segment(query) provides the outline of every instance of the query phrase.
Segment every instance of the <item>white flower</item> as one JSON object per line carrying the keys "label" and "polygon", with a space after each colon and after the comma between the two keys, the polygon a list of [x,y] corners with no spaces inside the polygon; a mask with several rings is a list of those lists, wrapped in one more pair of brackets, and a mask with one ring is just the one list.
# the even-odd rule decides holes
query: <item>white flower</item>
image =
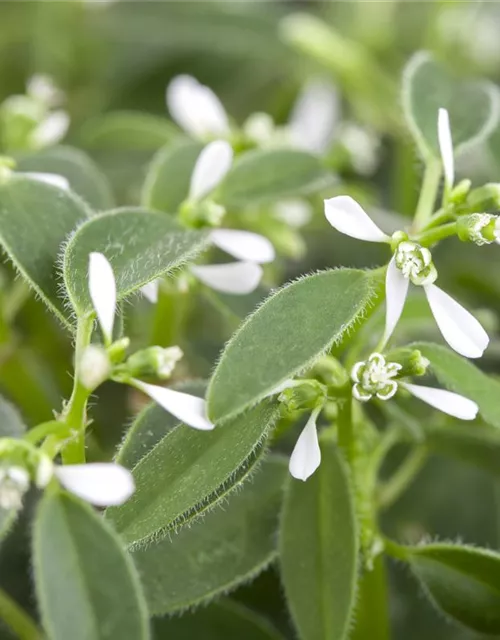
{"label": "white flower", "polygon": [[438,139],[445,178],[446,188],[451,189],[454,183],[454,161],[453,146],[448,112],[445,108],[440,108],[438,114]]}
{"label": "white flower", "polygon": [[13,509],[17,510],[21,508],[23,496],[29,488],[30,480],[29,474],[24,468],[17,466],[0,466],[0,507],[4,509]]}
{"label": "white flower", "polygon": [[316,470],[319,466],[321,461],[321,453],[318,440],[317,428],[316,421],[322,407],[314,409],[309,418],[297,441],[292,453],[289,463],[289,470],[291,475],[295,478],[304,481],[308,479]]}
{"label": "white flower", "polygon": [[110,344],[112,339],[115,311],[116,311],[117,295],[115,278],[111,265],[105,256],[100,253],[94,252],[89,255],[89,269],[88,273],[89,281],[89,289],[90,297],[96,313],[104,338],[106,344]]}
{"label": "white flower", "polygon": [[40,149],[57,144],[63,139],[69,129],[70,121],[69,115],[64,110],[57,110],[47,115],[35,128],[31,134],[31,142],[35,148]]}
{"label": "white flower", "polygon": [[174,78],[167,87],[166,94],[166,101],[170,114],[180,127],[194,137],[203,140],[219,137],[227,137],[230,133],[228,118],[223,106],[213,91],[200,83],[193,77],[186,75],[181,75]]}
{"label": "white flower", "polygon": [[57,106],[63,102],[65,97],[64,92],[58,88],[53,79],[53,78],[45,74],[35,74],[27,81],[26,90],[27,95],[41,103],[48,108],[51,108]]}
{"label": "white flower", "polygon": [[81,357],[79,364],[79,378],[84,387],[89,390],[94,390],[108,378],[111,372],[111,364],[106,350],[99,346],[91,344],[85,348]]}
{"label": "white flower", "polygon": [[[474,358],[481,357],[489,342],[489,337],[479,322],[464,308],[450,296],[433,284],[437,276],[429,251],[416,243],[407,241],[400,243],[387,268],[386,281],[386,325],[383,341],[385,345],[393,332],[403,310],[410,282],[423,287],[432,312],[445,341],[456,351],[465,357]],[[355,238],[373,242],[389,242],[390,238],[378,228],[358,203],[348,196],[338,196],[325,201],[325,215],[330,224],[340,232]]]}
{"label": "white flower", "polygon": [[313,214],[312,206],[306,201],[298,199],[287,199],[276,203],[273,208],[273,213],[276,218],[285,223],[291,227],[298,229],[309,223],[312,218]]}
{"label": "white flower", "polygon": [[388,400],[395,395],[400,386],[414,396],[433,407],[451,416],[464,420],[472,420],[477,416],[478,410],[477,404],[471,400],[460,395],[445,390],[412,384],[399,380],[394,380],[403,366],[397,363],[387,362],[381,353],[372,353],[367,361],[357,362],[351,372],[351,378],[354,383],[353,388],[353,395],[358,401],[367,402],[375,395],[382,400]]}
{"label": "white flower", "polygon": [[[89,287],[91,299],[107,345],[111,344],[116,304],[116,285],[112,268],[105,256],[99,253],[91,253],[89,264]],[[198,429],[209,430],[215,426],[208,420],[206,413],[206,404],[204,400],[192,395],[171,390],[157,385],[147,384],[135,379],[131,379],[126,382],[137,388],[148,395],[170,413],[188,425]],[[168,353],[170,367],[174,364],[172,360],[177,360],[180,355],[180,350],[174,346]]]}
{"label": "white flower", "polygon": [[204,198],[212,192],[220,183],[226,175],[231,167],[233,159],[233,150],[229,143],[222,140],[217,140],[206,145],[198,157],[193,171],[191,176],[189,194],[189,200],[194,201],[198,201]]}
{"label": "white flower", "polygon": [[374,132],[351,122],[344,122],[339,128],[338,138],[349,154],[350,160],[356,172],[362,175],[369,175],[373,173],[377,166],[379,155],[380,140]]}

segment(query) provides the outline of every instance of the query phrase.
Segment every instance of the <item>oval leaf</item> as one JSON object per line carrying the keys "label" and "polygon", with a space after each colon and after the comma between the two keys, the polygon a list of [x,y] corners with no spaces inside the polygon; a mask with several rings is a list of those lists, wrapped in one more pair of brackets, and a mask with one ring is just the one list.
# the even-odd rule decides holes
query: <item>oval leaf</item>
{"label": "oval leaf", "polygon": [[81,197],[95,210],[104,210],[112,208],[115,204],[111,188],[103,174],[90,158],[83,152],[74,148],[61,146],[42,150],[19,159],[17,169],[24,172],[42,172],[62,175],[68,180],[72,190]]}
{"label": "oval leaf", "polygon": [[456,151],[486,139],[497,125],[500,114],[500,99],[498,90],[493,84],[483,81],[466,82],[451,75],[446,68],[434,60],[429,53],[421,52],[415,54],[406,67],[403,78],[403,105],[407,122],[422,155],[440,157],[437,133],[438,108],[446,108],[449,113],[453,142]]}
{"label": "oval leaf", "polygon": [[345,464],[331,441],[324,440],[321,445],[322,462],[318,470],[306,482],[291,480],[285,501],[281,524],[279,543],[282,577],[288,604],[293,620],[302,640],[324,640],[328,638],[343,640],[346,636],[355,602],[355,597],[358,566],[358,548],[356,523],[350,485]]}
{"label": "oval leaf", "polygon": [[166,147],[160,150],[153,160],[147,174],[142,193],[141,201],[144,206],[169,213],[176,213],[180,205],[188,196],[191,175],[198,157],[204,146],[200,143],[183,139],[179,142]]}
{"label": "oval leaf", "polygon": [[208,408],[211,419],[220,420],[239,413],[258,402],[284,381],[311,366],[318,357],[327,351],[344,336],[365,311],[375,296],[375,279],[365,272],[354,270],[338,270],[323,272],[308,276],[286,286],[270,296],[258,310],[246,320],[226,346],[208,389]]}
{"label": "oval leaf", "polygon": [[230,639],[247,640],[284,640],[283,636],[278,633],[266,619],[240,604],[227,600],[221,602],[180,617],[167,618],[154,620],[154,631],[156,640],[191,640],[195,639],[212,640]]}
{"label": "oval leaf", "polygon": [[332,181],[332,177],[322,166],[318,157],[302,151],[279,149],[263,150],[257,149],[246,153],[238,158],[218,191],[217,199],[228,206],[245,206],[250,204],[263,203],[286,197],[304,195],[315,192],[329,185]]}
{"label": "oval leaf", "polygon": [[88,640],[93,637],[102,640],[140,640],[149,638],[147,614],[137,575],[130,559],[120,546],[120,542],[107,524],[87,505],[64,493],[47,492],[39,505],[34,527],[33,548],[35,575],[35,584],[44,627],[52,640]]}
{"label": "oval leaf", "polygon": [[422,584],[427,594],[438,608],[462,624],[482,633],[493,634],[500,634],[500,555],[487,550],[470,547],[447,544],[433,544],[409,549],[409,561],[411,568]]}
{"label": "oval leaf", "polygon": [[6,181],[0,184],[0,243],[19,271],[61,321],[68,326],[72,325],[71,316],[59,294],[60,288],[60,278],[58,270],[58,262],[63,245],[75,228],[90,216],[90,211],[82,200],[75,195],[38,181],[15,174]]}
{"label": "oval leaf", "polygon": [[450,390],[458,393],[478,403],[480,413],[484,420],[494,427],[500,428],[500,404],[498,400],[500,393],[500,382],[485,374],[468,360],[460,356],[453,351],[443,346],[430,343],[413,343],[411,347],[420,350],[423,355],[430,360],[430,368],[440,383]]}
{"label": "oval leaf", "polygon": [[207,240],[206,233],[198,231],[187,231],[179,226],[174,220],[158,213],[136,208],[124,208],[111,211],[94,218],[80,227],[67,244],[63,262],[64,278],[69,297],[77,314],[83,314],[93,310],[88,289],[88,261],[90,252],[101,252],[106,256],[112,265],[117,285],[118,299],[122,299],[141,288],[145,284],[182,266],[185,262],[194,258],[205,247]]}
{"label": "oval leaf", "polygon": [[132,557],[141,576],[150,614],[157,615],[182,610],[232,590],[261,572],[276,555],[276,535],[281,504],[283,483],[287,472],[287,466],[283,459],[271,458],[265,461],[252,480],[244,485],[243,491],[233,492],[222,508],[217,507],[201,519],[190,526],[182,527],[178,534],[150,544],[133,552]]}
{"label": "oval leaf", "polygon": [[[127,544],[134,545],[158,539],[180,523],[196,516],[221,499],[244,478],[262,453],[262,443],[275,418],[276,410],[267,402],[244,416],[208,432],[203,432],[181,425],[169,430],[161,440],[133,469],[136,486],[136,491],[130,500],[120,507],[108,509],[107,514]],[[151,406],[138,417],[137,423],[146,422],[153,432],[158,433],[160,424],[165,424],[165,411],[157,406]],[[144,425],[135,428],[144,429]]]}

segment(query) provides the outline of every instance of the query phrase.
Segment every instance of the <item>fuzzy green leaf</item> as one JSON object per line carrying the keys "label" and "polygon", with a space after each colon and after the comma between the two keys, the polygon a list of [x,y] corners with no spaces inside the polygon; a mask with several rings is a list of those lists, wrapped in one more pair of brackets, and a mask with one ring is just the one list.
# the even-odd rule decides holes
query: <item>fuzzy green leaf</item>
{"label": "fuzzy green leaf", "polygon": [[131,560],[121,547],[120,542],[106,522],[87,505],[65,493],[47,492],[39,505],[34,527],[33,546],[36,591],[45,629],[52,640],[87,640],[91,639],[108,640],[146,640],[149,636],[146,607],[137,576]]}
{"label": "fuzzy green leaf", "polygon": [[346,638],[354,606],[358,568],[358,548],[356,522],[350,485],[345,464],[332,442],[325,439],[321,445],[322,461],[318,470],[305,482],[291,479],[283,510],[279,543],[283,581],[288,604],[293,620],[302,640],[324,640],[328,638],[339,640]]}
{"label": "fuzzy green leaf", "polygon": [[89,254],[94,251],[103,253],[112,265],[117,284],[118,299],[122,299],[138,290],[145,284],[177,269],[187,261],[193,259],[205,246],[207,237],[205,233],[200,231],[186,231],[170,218],[157,213],[137,208],[121,208],[106,213],[92,219],[78,229],[66,246],[63,264],[64,278],[69,297],[77,314],[83,314],[93,310],[88,289],[88,266]]}
{"label": "fuzzy green leaf", "polygon": [[198,157],[204,146],[200,143],[183,139],[175,144],[166,146],[157,153],[149,168],[144,185],[141,200],[143,206],[172,214],[176,213],[180,205],[188,196],[191,175]]}
{"label": "fuzzy green leaf", "polygon": [[61,146],[45,149],[20,158],[17,165],[18,171],[29,172],[41,172],[58,174],[66,178],[69,182],[71,189],[88,203],[94,210],[99,211],[112,208],[115,204],[113,194],[106,178],[90,157],[80,150],[70,147]]}
{"label": "fuzzy green leaf", "polygon": [[275,419],[276,410],[266,403],[242,417],[207,432],[199,431],[181,424],[169,430],[169,421],[163,409],[154,405],[146,409],[135,422],[145,424],[132,427],[144,430],[147,423],[152,432],[158,433],[161,424],[167,424],[165,437],[132,469],[137,487],[134,495],[122,506],[109,509],[107,515],[128,545],[142,544],[166,535],[175,526],[200,514],[221,499],[245,477],[262,453],[262,442]]}
{"label": "fuzzy green leaf", "polygon": [[458,355],[453,351],[445,347],[430,343],[413,343],[412,347],[420,350],[423,355],[430,360],[430,368],[440,383],[450,390],[458,393],[476,402],[479,407],[479,411],[484,420],[493,426],[500,428],[500,404],[498,400],[500,393],[500,382],[485,374],[468,360]]}
{"label": "fuzzy green leaf", "polygon": [[283,483],[287,472],[287,466],[281,458],[269,458],[255,474],[252,480],[246,483],[242,491],[233,492],[222,508],[217,507],[201,519],[190,526],[182,527],[177,534],[152,543],[133,552],[132,557],[141,576],[150,614],[157,615],[182,610],[232,590],[264,569],[276,554],[276,534],[278,527],[278,516],[281,504]]}
{"label": "fuzzy green leaf", "polygon": [[211,640],[231,639],[246,640],[284,640],[283,636],[278,633],[266,619],[240,604],[227,600],[220,602],[181,617],[154,619],[154,631],[156,640],[192,640],[196,639]]}
{"label": "fuzzy green leaf", "polygon": [[60,278],[58,270],[58,262],[63,245],[75,228],[89,217],[91,213],[83,201],[73,194],[65,192],[50,185],[19,175],[14,175],[0,185],[0,244],[28,283],[63,323],[70,326],[70,316],[59,293],[60,287]]}
{"label": "fuzzy green leaf", "polygon": [[488,550],[442,543],[410,548],[408,560],[413,571],[424,587],[426,593],[438,608],[462,624],[479,632],[496,635],[500,633],[500,555]]}
{"label": "fuzzy green leaf", "polygon": [[178,135],[178,129],[171,124],[166,118],[143,112],[125,111],[114,111],[96,117],[86,123],[83,128],[79,138],[82,145],[88,148],[103,150],[155,150],[165,145]]}
{"label": "fuzzy green leaf", "polygon": [[275,388],[286,380],[311,366],[318,357],[329,350],[333,344],[341,340],[368,308],[375,296],[375,280],[369,273],[348,269],[315,273],[286,286],[270,296],[258,310],[247,319],[226,346],[208,389],[208,408],[210,417],[214,420],[220,420],[239,413],[260,401]]}
{"label": "fuzzy green leaf", "polygon": [[332,180],[331,176],[322,166],[319,158],[303,151],[279,149],[263,150],[258,149],[246,153],[237,159],[218,191],[216,199],[228,207],[237,206],[243,206],[272,201],[281,198],[303,195],[315,192],[329,185]]}
{"label": "fuzzy green leaf", "polygon": [[403,80],[403,105],[407,122],[421,153],[425,157],[440,157],[437,133],[438,108],[446,108],[449,113],[451,130],[455,151],[459,151],[465,147],[484,140],[490,135],[497,124],[500,114],[500,98],[498,90],[493,84],[483,81],[464,81],[451,75],[445,67],[434,60],[429,53],[419,52],[412,57],[405,70]]}

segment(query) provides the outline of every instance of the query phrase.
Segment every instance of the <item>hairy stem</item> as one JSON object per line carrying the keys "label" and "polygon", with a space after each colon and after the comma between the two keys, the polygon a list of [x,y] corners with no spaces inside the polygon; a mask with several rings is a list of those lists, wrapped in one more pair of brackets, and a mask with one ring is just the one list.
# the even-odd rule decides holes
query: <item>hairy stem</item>
{"label": "hairy stem", "polygon": [[2,589],[0,589],[0,617],[16,635],[21,640],[42,640],[43,636],[41,631],[38,628],[34,620]]}

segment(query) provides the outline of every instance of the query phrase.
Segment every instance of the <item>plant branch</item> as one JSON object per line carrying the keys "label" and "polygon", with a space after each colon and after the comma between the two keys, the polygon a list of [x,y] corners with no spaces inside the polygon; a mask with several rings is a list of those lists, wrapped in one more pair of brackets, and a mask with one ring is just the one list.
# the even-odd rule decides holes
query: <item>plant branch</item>
{"label": "plant branch", "polygon": [[394,503],[404,492],[412,482],[423,466],[427,458],[428,453],[426,447],[420,446],[413,450],[406,458],[398,469],[388,481],[379,487],[378,504],[380,508],[386,509]]}
{"label": "plant branch", "polygon": [[34,620],[2,589],[0,589],[0,617],[18,637],[21,640],[42,640],[43,636],[41,631],[38,628]]}
{"label": "plant branch", "polygon": [[432,215],[441,178],[441,163],[437,158],[432,158],[427,161],[421,190],[413,223],[414,230],[416,231],[424,227],[427,222]]}

